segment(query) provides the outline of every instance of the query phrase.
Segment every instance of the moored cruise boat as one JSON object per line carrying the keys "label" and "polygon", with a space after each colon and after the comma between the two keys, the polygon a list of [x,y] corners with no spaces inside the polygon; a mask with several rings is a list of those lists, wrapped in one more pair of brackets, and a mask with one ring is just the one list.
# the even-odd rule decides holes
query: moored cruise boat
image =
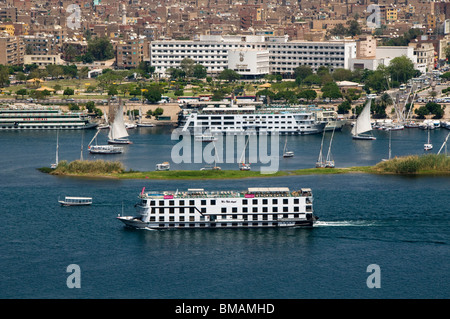
{"label": "moored cruise boat", "polygon": [[0,129],[65,129],[69,130],[76,129],[86,129],[95,128],[98,124],[90,121],[88,115],[84,113],[63,112],[59,109],[50,109],[38,106],[32,108],[18,107],[0,108]]}
{"label": "moored cruise boat", "polygon": [[116,217],[128,227],[140,229],[168,229],[191,228],[232,228],[285,227],[313,226],[317,218],[313,212],[313,197],[311,189],[305,188],[291,192],[288,188],[249,188],[245,191],[240,192],[234,191],[212,191],[208,192],[203,189],[189,189],[183,192],[176,191],[152,192],[145,193],[143,189],[139,196],[139,201],[135,206],[138,213],[134,216],[120,216]]}
{"label": "moored cruise boat", "polygon": [[185,110],[180,116],[179,126],[182,128],[182,131],[194,133],[207,131],[213,134],[243,134],[249,131],[253,131],[257,134],[270,134],[274,133],[285,134],[296,134],[300,135],[313,134],[317,134],[323,132],[327,122],[317,120],[314,112],[309,112],[296,109],[287,109],[271,108],[257,109],[252,105],[247,106],[215,107],[208,106],[199,111]]}

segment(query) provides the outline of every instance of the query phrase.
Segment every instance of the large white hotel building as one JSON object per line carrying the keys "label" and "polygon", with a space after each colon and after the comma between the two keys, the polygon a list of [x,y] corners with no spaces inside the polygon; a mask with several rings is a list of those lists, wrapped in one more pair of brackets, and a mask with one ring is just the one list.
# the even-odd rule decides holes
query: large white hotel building
{"label": "large white hotel building", "polygon": [[150,64],[155,67],[155,72],[162,76],[166,74],[167,69],[178,67],[183,59],[188,58],[206,67],[209,75],[216,75],[226,68],[232,69],[245,76],[252,77],[258,77],[267,74],[280,74],[288,76],[294,73],[295,68],[302,65],[308,65],[315,71],[321,66],[326,66],[333,70],[339,68],[350,69],[349,61],[356,57],[356,41],[352,40],[327,41],[323,42],[299,41],[288,41],[287,37],[277,36],[240,35],[203,35],[197,40],[159,40],[150,42]]}

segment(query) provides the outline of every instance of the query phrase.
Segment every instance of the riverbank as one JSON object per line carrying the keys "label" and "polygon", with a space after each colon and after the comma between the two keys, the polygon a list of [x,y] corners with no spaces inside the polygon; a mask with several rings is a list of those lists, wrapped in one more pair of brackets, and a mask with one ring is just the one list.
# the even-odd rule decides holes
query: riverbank
{"label": "riverbank", "polygon": [[227,179],[237,179],[267,177],[275,177],[299,175],[347,174],[352,173],[380,174],[415,175],[435,175],[450,176],[450,159],[447,155],[426,154],[428,155],[398,157],[390,160],[381,162],[373,166],[362,166],[343,168],[312,168],[293,170],[282,170],[269,174],[263,174],[258,171],[222,170],[206,170],[202,171],[192,170],[156,171],[150,171],[142,172],[130,170],[125,172],[123,164],[119,162],[112,162],[100,160],[94,161],[74,161],[70,163],[66,161],[61,162],[56,169],[44,168],[38,169],[42,172],[58,176],[88,177],[97,178],[133,179],[176,180],[196,180]]}

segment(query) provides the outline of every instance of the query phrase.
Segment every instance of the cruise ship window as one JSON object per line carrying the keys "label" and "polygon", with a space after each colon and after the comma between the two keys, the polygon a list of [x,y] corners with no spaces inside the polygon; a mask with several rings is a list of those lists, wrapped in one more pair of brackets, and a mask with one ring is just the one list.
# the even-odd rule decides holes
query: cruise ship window
{"label": "cruise ship window", "polygon": [[283,204],[288,204],[288,199],[283,199]]}
{"label": "cruise ship window", "polygon": [[294,199],[294,204],[299,204],[299,199],[297,198]]}
{"label": "cruise ship window", "polygon": [[268,199],[263,199],[263,204],[266,205],[268,204]]}
{"label": "cruise ship window", "polygon": [[201,208],[201,212],[204,213],[206,213],[206,208]]}
{"label": "cruise ship window", "polygon": [[174,206],[174,200],[170,200],[169,203],[170,206]]}
{"label": "cruise ship window", "polygon": [[201,205],[206,205],[206,200],[201,200]]}
{"label": "cruise ship window", "polygon": [[154,206],[157,204],[154,202],[157,202],[153,200],[150,202],[150,206]]}
{"label": "cruise ship window", "polygon": [[194,200],[190,200],[189,203],[189,205],[195,205],[195,201]]}
{"label": "cruise ship window", "polygon": [[268,212],[268,207],[263,207],[263,212]]}
{"label": "cruise ship window", "polygon": [[160,214],[164,214],[164,208],[159,208],[159,212]]}
{"label": "cruise ship window", "polygon": [[246,199],[243,200],[243,205],[247,205],[248,204],[248,200]]}
{"label": "cruise ship window", "polygon": [[278,204],[278,199],[273,199],[272,202],[272,204]]}
{"label": "cruise ship window", "polygon": [[248,208],[247,207],[243,207],[242,210],[243,213],[247,213],[248,212]]}
{"label": "cruise ship window", "polygon": [[211,204],[210,202],[211,205],[216,205],[216,200],[211,200]]}
{"label": "cruise ship window", "polygon": [[184,200],[180,200],[179,203],[180,206],[184,206],[185,205],[185,201]]}
{"label": "cruise ship window", "polygon": [[179,208],[179,212],[180,214],[184,214],[185,210],[184,211],[184,207],[180,207],[182,208]]}
{"label": "cruise ship window", "polygon": [[172,207],[169,208],[169,213],[172,214],[174,214],[174,208]]}
{"label": "cruise ship window", "polygon": [[164,206],[164,201],[159,201],[159,205],[162,206]]}
{"label": "cruise ship window", "polygon": [[252,202],[254,205],[258,204],[258,200],[257,199],[253,199]]}
{"label": "cruise ship window", "polygon": [[299,207],[298,206],[294,206],[294,212],[299,212]]}
{"label": "cruise ship window", "polygon": [[273,207],[273,212],[278,212],[278,207]]}
{"label": "cruise ship window", "polygon": [[252,209],[253,212],[258,212],[258,208],[257,207],[253,207],[253,211]]}
{"label": "cruise ship window", "polygon": [[226,207],[222,207],[221,210],[222,213],[226,213]]}
{"label": "cruise ship window", "polygon": [[288,212],[289,211],[288,207],[283,207],[283,212]]}
{"label": "cruise ship window", "polygon": [[192,206],[189,211],[189,213],[194,214],[195,212],[195,210]]}
{"label": "cruise ship window", "polygon": [[232,207],[232,211],[233,213],[237,213],[237,207]]}

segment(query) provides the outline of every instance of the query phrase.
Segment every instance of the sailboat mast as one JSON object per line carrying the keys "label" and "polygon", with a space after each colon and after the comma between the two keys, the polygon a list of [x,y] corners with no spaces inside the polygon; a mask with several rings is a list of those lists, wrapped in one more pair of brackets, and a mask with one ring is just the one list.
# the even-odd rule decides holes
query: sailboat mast
{"label": "sailboat mast", "polygon": [[56,166],[58,165],[59,161],[59,156],[58,158],[59,152],[59,130],[57,130],[57,139],[56,154]]}
{"label": "sailboat mast", "polygon": [[388,157],[390,161],[391,158],[391,134],[392,130],[389,130],[389,150]]}
{"label": "sailboat mast", "polygon": [[334,126],[332,133],[332,136],[331,137],[329,146],[326,160],[329,161],[331,160],[331,147],[334,134],[335,128]]}

